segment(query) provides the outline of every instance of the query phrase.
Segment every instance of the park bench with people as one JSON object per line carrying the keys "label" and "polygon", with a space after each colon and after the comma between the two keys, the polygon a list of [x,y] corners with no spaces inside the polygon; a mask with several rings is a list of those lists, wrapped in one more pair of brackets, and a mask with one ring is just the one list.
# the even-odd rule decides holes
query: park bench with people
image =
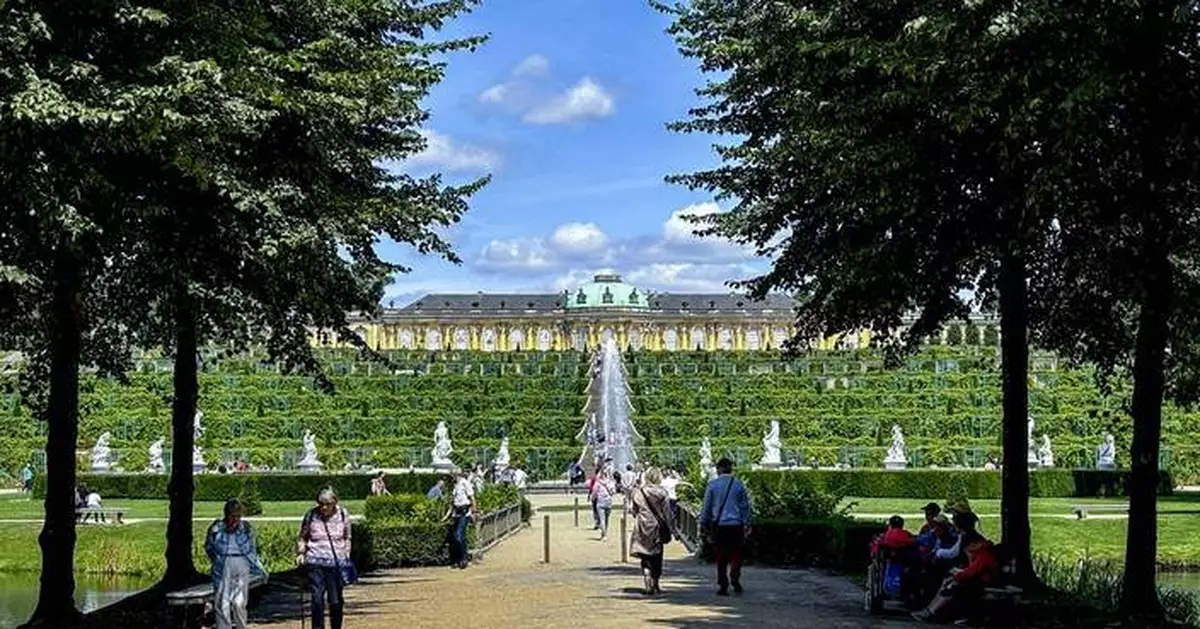
{"label": "park bench with people", "polygon": [[[213,602],[215,590],[214,586],[210,581],[182,589],[168,592],[166,598],[168,606],[179,610],[180,626],[186,628],[194,625],[193,619],[203,619],[208,605]],[[267,578],[255,578],[248,583],[252,602],[264,592],[263,586],[267,584]]]}
{"label": "park bench with people", "polygon": [[1077,519],[1082,520],[1087,518],[1089,512],[1112,513],[1128,514],[1130,505],[1126,504],[1085,504],[1075,505],[1071,507],[1071,511],[1076,515]]}
{"label": "park bench with people", "polygon": [[81,507],[76,509],[75,513],[77,522],[82,523],[87,523],[91,517],[96,523],[107,523],[109,516],[112,516],[116,524],[125,524],[123,519],[126,509],[120,508],[111,508]]}

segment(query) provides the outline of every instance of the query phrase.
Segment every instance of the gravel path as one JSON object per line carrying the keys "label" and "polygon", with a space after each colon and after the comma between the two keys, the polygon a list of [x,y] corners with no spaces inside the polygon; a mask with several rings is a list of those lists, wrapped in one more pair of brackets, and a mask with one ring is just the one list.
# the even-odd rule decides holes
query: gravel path
{"label": "gravel path", "polygon": [[[612,536],[603,543],[589,527],[574,528],[571,512],[551,513],[551,563],[543,564],[543,514],[535,515],[532,526],[499,545],[465,571],[441,568],[390,571],[364,578],[362,584],[347,590],[347,628],[352,629],[503,627],[537,628],[740,627],[810,627],[826,629],[912,626],[898,618],[873,618],[862,612],[862,590],[845,578],[804,571],[748,567],[743,577],[745,595],[719,598],[714,593],[712,567],[689,557],[678,542],[668,547],[662,595],[647,599],[639,593],[641,578],[636,562],[620,562],[619,510],[613,513]],[[296,626],[295,602],[273,613],[268,609],[254,614],[258,627]]]}

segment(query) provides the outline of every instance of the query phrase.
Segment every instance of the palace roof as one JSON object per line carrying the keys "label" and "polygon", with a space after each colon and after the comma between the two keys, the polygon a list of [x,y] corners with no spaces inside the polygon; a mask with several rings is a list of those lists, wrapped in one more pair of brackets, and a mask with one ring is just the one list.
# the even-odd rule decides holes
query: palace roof
{"label": "palace roof", "polygon": [[795,301],[786,295],[772,294],[761,300],[755,301],[744,295],[726,293],[660,293],[644,291],[621,281],[620,276],[597,275],[593,281],[573,291],[545,294],[518,293],[428,294],[399,309],[386,309],[385,312],[403,315],[423,315],[446,313],[488,313],[533,311],[544,312],[581,312],[615,310],[633,312],[723,312],[743,314],[785,314],[790,317]]}

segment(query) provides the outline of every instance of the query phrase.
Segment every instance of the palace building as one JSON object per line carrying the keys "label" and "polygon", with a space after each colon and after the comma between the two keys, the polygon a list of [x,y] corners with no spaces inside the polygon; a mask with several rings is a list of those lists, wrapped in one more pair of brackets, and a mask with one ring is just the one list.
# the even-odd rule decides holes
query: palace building
{"label": "palace building", "polygon": [[[577,289],[557,294],[429,294],[401,308],[385,308],[379,318],[354,320],[353,329],[374,349],[472,350],[493,351],[537,350],[541,351],[594,348],[607,339],[615,339],[620,348],[675,351],[688,350],[755,350],[779,348],[794,332],[794,301],[785,295],[773,295],[759,302],[734,294],[687,294],[650,292],[624,282],[619,275],[602,274]],[[870,340],[866,332],[816,344],[819,348],[856,347]],[[318,344],[327,339],[313,338]]]}

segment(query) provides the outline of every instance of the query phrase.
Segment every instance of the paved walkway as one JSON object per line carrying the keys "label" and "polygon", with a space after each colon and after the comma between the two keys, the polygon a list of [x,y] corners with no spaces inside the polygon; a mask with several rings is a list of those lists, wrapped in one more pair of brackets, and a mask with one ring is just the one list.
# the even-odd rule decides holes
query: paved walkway
{"label": "paved walkway", "polygon": [[[807,571],[748,567],[742,579],[747,591],[743,596],[717,597],[714,592],[712,567],[690,557],[677,541],[668,547],[662,595],[648,598],[640,594],[641,578],[636,559],[621,563],[619,510],[613,513],[611,538],[603,543],[590,528],[590,513],[581,518],[581,528],[575,528],[571,511],[535,515],[532,527],[511,537],[463,572],[445,567],[390,571],[364,578],[362,584],[347,590],[347,626],[356,629],[501,627],[540,628],[622,628],[811,627],[823,629],[911,626],[899,618],[872,618],[862,611],[862,589],[848,579]],[[271,617],[255,627],[293,626],[296,615],[265,612],[255,617]],[[551,516],[551,563],[543,563],[543,515]]]}

